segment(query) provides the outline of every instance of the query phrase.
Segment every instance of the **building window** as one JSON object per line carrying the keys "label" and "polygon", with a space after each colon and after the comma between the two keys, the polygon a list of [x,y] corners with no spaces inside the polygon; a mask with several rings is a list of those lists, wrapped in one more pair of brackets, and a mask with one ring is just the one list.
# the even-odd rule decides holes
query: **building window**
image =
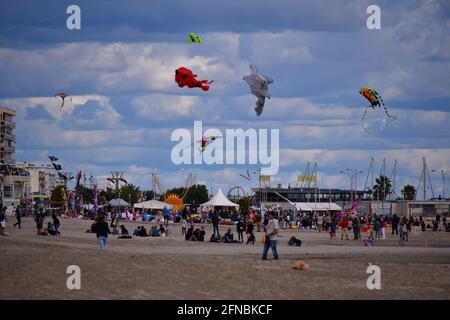
{"label": "building window", "polygon": [[3,189],[3,192],[4,198],[12,198],[12,186],[10,185],[5,185]]}

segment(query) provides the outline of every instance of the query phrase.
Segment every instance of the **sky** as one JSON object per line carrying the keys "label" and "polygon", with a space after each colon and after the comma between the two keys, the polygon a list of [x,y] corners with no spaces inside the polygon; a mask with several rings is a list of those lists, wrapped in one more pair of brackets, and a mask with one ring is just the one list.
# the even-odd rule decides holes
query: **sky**
{"label": "sky", "polygon": [[[278,0],[205,2],[196,0],[176,1],[126,1],[4,0],[0,12],[0,106],[16,109],[16,162],[48,163],[48,155],[57,155],[64,170],[74,172],[81,169],[97,178],[100,187],[106,187],[106,177],[113,171],[123,171],[126,179],[144,189],[152,189],[151,174],[157,173],[165,189],[182,185],[190,173],[197,175],[197,182],[206,184],[213,193],[219,186],[225,191],[238,184],[247,190],[258,185],[257,175],[253,175],[250,182],[238,174],[257,170],[258,165],[174,165],[170,153],[176,143],[171,141],[171,133],[179,127],[193,131],[194,121],[202,120],[204,129],[279,129],[280,170],[271,183],[296,186],[296,175],[304,173],[307,161],[318,163],[320,187],[350,188],[350,178],[340,172],[347,169],[359,169],[358,187],[364,187],[370,159],[374,157],[376,174],[380,173],[382,161],[386,158],[386,174],[391,175],[394,161],[398,161],[396,193],[406,184],[418,185],[422,164],[422,157],[426,157],[435,195],[442,194],[442,178],[431,170],[450,169],[450,2],[434,0],[374,1],[314,1]],[[357,91],[364,86],[376,88],[397,120],[382,128],[378,111],[369,112],[369,121],[378,132],[369,135],[362,128],[361,119],[368,103]],[[275,80],[268,89],[273,98],[267,101],[262,115],[258,118],[253,109],[255,101],[242,77],[249,73],[249,64],[255,64],[261,73],[269,75]],[[174,70],[182,65],[191,69],[202,79],[216,80],[208,93],[198,89],[179,88],[174,81]],[[69,30],[66,25],[68,5],[77,4],[81,10],[81,30]],[[381,30],[369,30],[366,25],[368,6],[374,4],[381,8]],[[195,32],[203,38],[203,44],[194,45],[186,42],[188,32]],[[59,112],[60,99],[53,95],[60,91],[73,95]]]}

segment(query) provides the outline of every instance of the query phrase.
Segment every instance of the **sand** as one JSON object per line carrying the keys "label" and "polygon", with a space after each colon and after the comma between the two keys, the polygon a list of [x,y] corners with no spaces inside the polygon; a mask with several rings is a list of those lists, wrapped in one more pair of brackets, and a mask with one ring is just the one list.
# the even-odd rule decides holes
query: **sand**
{"label": "sand", "polygon": [[[107,242],[105,251],[101,253],[95,235],[84,232],[90,227],[91,221],[61,219],[61,237],[37,236],[34,221],[24,217],[22,229],[12,229],[13,218],[9,218],[7,225],[8,236],[0,236],[0,299],[235,299],[450,299],[450,233],[429,231],[410,236],[410,241],[403,247],[399,246],[397,236],[388,235],[387,240],[377,240],[374,247],[364,247],[360,241],[347,240],[329,240],[326,234],[315,231],[281,230],[278,248],[280,260],[274,261],[269,251],[269,261],[261,261],[262,246],[259,242],[262,233],[256,233],[258,243],[254,245],[189,242],[183,240],[179,225],[171,225],[172,235],[167,238],[134,238],[130,240],[123,240],[111,235]],[[381,290],[369,290],[365,284],[369,276],[366,272],[369,263],[377,265],[381,268]],[[69,290],[65,284],[69,276],[66,272],[69,265],[78,265],[81,270],[81,290]],[[303,241],[303,247],[288,247],[287,242],[292,234]],[[300,259],[309,265],[309,270],[293,270],[292,265]],[[130,234],[136,226],[144,223],[125,222]],[[212,226],[206,225],[208,240],[212,232]],[[221,232],[225,232],[227,226],[221,226]],[[148,230],[151,224],[145,223]]]}

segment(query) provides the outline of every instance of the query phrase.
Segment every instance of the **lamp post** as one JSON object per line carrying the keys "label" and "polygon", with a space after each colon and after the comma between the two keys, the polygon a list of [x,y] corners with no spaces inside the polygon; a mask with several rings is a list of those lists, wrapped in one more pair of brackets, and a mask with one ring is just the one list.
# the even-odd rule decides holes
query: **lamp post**
{"label": "lamp post", "polygon": [[445,176],[450,173],[450,171],[448,170],[444,170],[440,169],[442,170],[432,170],[432,172],[441,174],[442,176],[442,197],[444,201],[445,199]]}

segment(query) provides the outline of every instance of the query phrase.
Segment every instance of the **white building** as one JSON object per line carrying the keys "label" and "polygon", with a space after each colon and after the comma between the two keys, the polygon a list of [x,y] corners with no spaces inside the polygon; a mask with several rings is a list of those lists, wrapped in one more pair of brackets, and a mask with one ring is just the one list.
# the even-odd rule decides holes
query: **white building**
{"label": "white building", "polygon": [[30,176],[30,187],[32,195],[42,195],[45,197],[50,197],[52,191],[56,186],[60,185],[64,185],[64,180],[60,179],[57,172],[52,165],[48,164],[36,164],[29,163],[27,166],[27,170]]}

